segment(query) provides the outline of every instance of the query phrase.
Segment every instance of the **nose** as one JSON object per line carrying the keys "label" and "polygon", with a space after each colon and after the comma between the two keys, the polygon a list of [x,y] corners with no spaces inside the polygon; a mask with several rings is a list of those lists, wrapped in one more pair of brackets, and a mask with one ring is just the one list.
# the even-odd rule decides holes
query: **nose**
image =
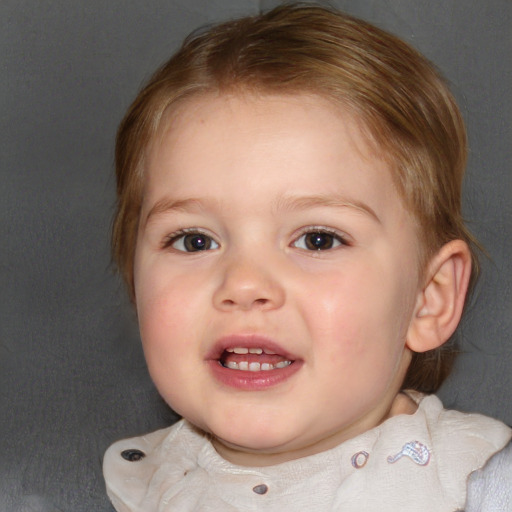
{"label": "nose", "polygon": [[230,262],[225,262],[221,271],[221,279],[213,297],[214,306],[218,309],[224,311],[231,311],[238,310],[247,311],[255,309],[262,310],[270,310],[279,308],[283,305],[285,298],[285,292],[283,286],[278,277],[278,269],[272,269],[272,264],[241,257],[233,257]]}

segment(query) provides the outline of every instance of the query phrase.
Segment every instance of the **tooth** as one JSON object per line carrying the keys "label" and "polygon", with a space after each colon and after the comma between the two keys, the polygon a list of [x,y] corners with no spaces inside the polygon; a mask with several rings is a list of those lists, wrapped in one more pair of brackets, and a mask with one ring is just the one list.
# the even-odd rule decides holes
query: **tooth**
{"label": "tooth", "polygon": [[291,361],[286,360],[275,364],[275,368],[280,368],[278,369],[284,368],[291,364]]}
{"label": "tooth", "polygon": [[232,353],[233,353],[233,348],[227,348],[226,351]]}
{"label": "tooth", "polygon": [[274,355],[277,353],[267,349],[265,349],[263,350],[265,354],[270,355]]}
{"label": "tooth", "polygon": [[248,371],[249,369],[249,363],[246,361],[240,361],[238,364],[238,368],[239,370]]}
{"label": "tooth", "polygon": [[246,348],[239,347],[235,347],[233,350],[234,353],[237,354],[248,354],[249,350]]}
{"label": "tooth", "polygon": [[238,369],[238,363],[234,361],[230,361],[225,365],[227,368],[234,369]]}
{"label": "tooth", "polygon": [[260,371],[260,369],[261,367],[259,362],[251,362],[249,365],[249,371],[254,372]]}
{"label": "tooth", "polygon": [[262,363],[261,365],[261,369],[262,371],[266,371],[274,369],[274,365],[269,363]]}
{"label": "tooth", "polygon": [[262,354],[263,352],[264,351],[260,348],[250,348],[249,351],[249,353],[254,354]]}

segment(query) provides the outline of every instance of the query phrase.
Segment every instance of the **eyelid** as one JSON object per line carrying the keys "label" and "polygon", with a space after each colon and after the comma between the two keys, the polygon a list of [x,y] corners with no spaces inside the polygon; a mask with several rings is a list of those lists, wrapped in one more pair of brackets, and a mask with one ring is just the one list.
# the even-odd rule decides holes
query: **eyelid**
{"label": "eyelid", "polygon": [[[293,235],[293,239],[290,245],[293,247],[298,240],[305,235],[312,233],[323,233],[328,234],[332,236],[340,242],[340,246],[345,246],[345,247],[353,245],[353,241],[349,235],[342,231],[332,228],[324,226],[319,226],[315,225],[302,228]],[[336,246],[332,249],[328,249],[331,250],[336,249]]]}
{"label": "eyelid", "polygon": [[[181,238],[187,235],[193,234],[202,235],[209,238],[217,246],[213,249],[218,249],[220,245],[217,241],[214,236],[205,230],[200,228],[193,227],[191,228],[185,228],[179,229],[165,236],[162,241],[161,248],[164,249],[173,249],[179,252],[188,252],[173,248],[173,244],[177,242]],[[199,252],[207,252],[205,251],[196,251]],[[213,250],[212,248],[207,250]]]}

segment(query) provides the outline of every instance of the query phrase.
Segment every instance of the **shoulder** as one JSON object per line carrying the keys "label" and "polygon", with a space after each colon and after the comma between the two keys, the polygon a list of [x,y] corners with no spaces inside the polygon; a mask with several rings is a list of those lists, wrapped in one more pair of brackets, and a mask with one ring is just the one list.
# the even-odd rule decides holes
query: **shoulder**
{"label": "shoulder", "polygon": [[512,436],[512,429],[500,421],[477,413],[467,413],[454,410],[444,409],[439,399],[433,395],[421,399],[420,408],[424,417],[440,467],[440,471],[453,472],[453,467],[464,467],[468,475],[472,472],[483,467],[490,457],[507,445]]}
{"label": "shoulder", "polygon": [[342,481],[336,496],[336,505],[342,510],[413,510],[417,512],[430,512],[463,509],[466,498],[468,476],[473,472],[483,467],[492,456],[507,445],[512,436],[511,429],[499,421],[479,414],[470,414],[446,409],[435,395],[428,396],[407,392],[419,406],[413,414],[401,414],[392,417],[373,430],[345,443],[350,452],[364,454],[363,464],[359,464],[357,459],[352,458],[355,469],[348,468],[348,478]]}
{"label": "shoulder", "polygon": [[[472,473],[483,468],[492,456],[507,446],[512,437],[512,431],[508,426],[497,420],[480,414],[445,409],[439,399],[434,395],[425,396],[412,394],[411,397],[420,405],[414,415],[397,417],[396,426],[391,421],[387,429],[393,428],[392,436],[414,432],[419,446],[423,446],[428,453],[428,464],[422,468],[426,471],[418,472],[410,491],[416,490],[418,494],[424,493],[425,497],[434,493],[440,504],[440,508],[433,507],[428,510],[440,510],[448,504],[453,510],[463,507],[466,499],[468,479]],[[411,483],[412,469],[409,467],[404,478],[406,484]]]}
{"label": "shoulder", "polygon": [[509,443],[505,448],[494,455],[483,468],[471,474],[468,484],[466,508],[466,512],[500,512],[512,509],[512,443]]}
{"label": "shoulder", "polygon": [[158,487],[158,473],[164,466],[167,470],[166,475],[167,479],[180,480],[187,468],[195,466],[197,454],[205,440],[204,436],[199,433],[189,424],[182,420],[172,426],[139,437],[135,437],[118,441],[109,447],[104,456],[103,465],[103,471],[108,496],[118,512],[145,511],[144,504],[150,488]]}
{"label": "shoulder", "polygon": [[421,405],[424,412],[426,421],[434,442],[447,456],[453,453],[456,457],[474,455],[477,466],[475,469],[482,467],[492,455],[506,446],[512,437],[512,430],[499,420],[476,413],[467,413],[454,410],[444,409],[439,399],[433,395],[423,398]]}

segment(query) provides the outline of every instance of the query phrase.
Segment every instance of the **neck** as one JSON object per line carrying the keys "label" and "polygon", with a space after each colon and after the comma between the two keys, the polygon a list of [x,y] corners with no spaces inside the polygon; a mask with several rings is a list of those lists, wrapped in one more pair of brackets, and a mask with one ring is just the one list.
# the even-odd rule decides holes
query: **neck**
{"label": "neck", "polygon": [[251,467],[262,467],[280,464],[289,461],[310,456],[331,449],[356,436],[371,429],[392,417],[403,414],[412,415],[417,409],[417,405],[410,397],[403,393],[397,393],[393,399],[391,405],[387,404],[375,414],[345,429],[341,432],[336,432],[308,445],[290,449],[277,448],[271,451],[257,450],[251,450],[228,443],[213,436],[212,443],[217,452],[226,460],[236,465]]}

